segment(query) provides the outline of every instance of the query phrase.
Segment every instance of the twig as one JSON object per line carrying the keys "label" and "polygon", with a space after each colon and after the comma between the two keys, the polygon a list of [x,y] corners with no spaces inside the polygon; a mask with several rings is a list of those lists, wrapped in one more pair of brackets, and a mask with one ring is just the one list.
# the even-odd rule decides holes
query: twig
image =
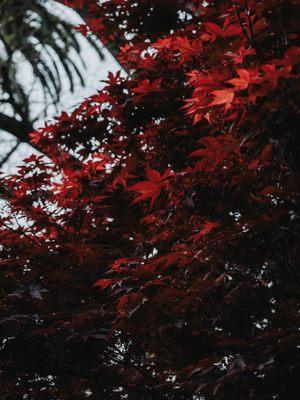
{"label": "twig", "polygon": [[254,36],[253,25],[251,19],[251,14],[248,2],[248,0],[244,0],[246,11],[246,13],[248,21],[250,33],[251,41],[252,45],[254,42]]}
{"label": "twig", "polygon": [[1,169],[3,165],[8,161],[11,156],[17,149],[20,144],[20,142],[18,139],[16,143],[12,148],[4,157],[0,162],[0,167]]}
{"label": "twig", "polygon": [[247,32],[245,29],[243,22],[243,20],[241,18],[237,5],[235,1],[233,1],[233,3],[236,13],[236,15],[239,21],[239,23],[242,29],[243,33],[249,42],[252,44],[252,41]]}
{"label": "twig", "polygon": [[240,15],[240,13],[237,5],[235,1],[233,1],[233,5],[235,9],[236,15],[244,35],[255,50],[258,57],[261,58],[260,56],[260,52],[256,46],[254,40],[254,34],[253,25],[251,19],[250,11],[247,0],[244,0],[245,8],[245,13],[247,16],[249,27],[250,36],[245,28],[244,23]]}

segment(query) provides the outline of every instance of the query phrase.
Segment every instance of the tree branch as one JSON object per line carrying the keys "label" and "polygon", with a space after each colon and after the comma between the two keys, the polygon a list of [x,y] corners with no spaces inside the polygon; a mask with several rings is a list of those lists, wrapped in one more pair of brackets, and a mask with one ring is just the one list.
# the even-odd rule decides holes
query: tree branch
{"label": "tree branch", "polygon": [[18,139],[16,143],[12,148],[4,157],[0,162],[0,168],[2,168],[2,167],[9,159],[12,155],[17,149],[20,144],[20,142]]}
{"label": "tree branch", "polygon": [[[30,139],[29,133],[33,132],[34,130],[33,126],[28,123],[19,121],[14,118],[1,113],[0,114],[0,128],[11,134],[15,136],[18,141],[29,144],[29,145],[40,153],[42,153],[51,159],[52,159],[52,155],[44,152],[42,149],[36,146],[30,142],[31,138]],[[62,153],[66,153],[70,161],[72,160],[75,164],[79,165],[80,163],[78,159],[77,159],[69,153],[64,150],[61,150]]]}
{"label": "tree branch", "polygon": [[18,139],[23,142],[29,143],[30,139],[29,134],[30,132],[35,131],[34,130],[33,126],[29,123],[23,122],[2,113],[0,113],[0,128],[13,135]]}

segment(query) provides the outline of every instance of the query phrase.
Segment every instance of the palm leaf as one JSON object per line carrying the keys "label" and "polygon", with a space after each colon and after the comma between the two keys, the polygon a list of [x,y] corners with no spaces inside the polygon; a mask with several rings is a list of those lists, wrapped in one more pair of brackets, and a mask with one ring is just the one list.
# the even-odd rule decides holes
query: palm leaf
{"label": "palm leaf", "polygon": [[[55,105],[59,103],[63,87],[61,79],[61,73],[65,74],[72,92],[75,87],[75,80],[84,86],[84,81],[80,66],[85,67],[85,63],[81,53],[81,47],[72,25],[59,16],[52,13],[48,6],[48,4],[56,5],[55,0],[2,0],[0,12],[0,87],[2,94],[1,103],[8,102],[13,108],[15,113],[22,118],[29,118],[29,98],[30,94],[26,92],[18,78],[18,64],[16,60],[16,54],[20,54],[30,64],[35,77],[42,87],[45,103],[50,101]],[[97,52],[102,59],[100,45],[91,38],[86,39]]]}

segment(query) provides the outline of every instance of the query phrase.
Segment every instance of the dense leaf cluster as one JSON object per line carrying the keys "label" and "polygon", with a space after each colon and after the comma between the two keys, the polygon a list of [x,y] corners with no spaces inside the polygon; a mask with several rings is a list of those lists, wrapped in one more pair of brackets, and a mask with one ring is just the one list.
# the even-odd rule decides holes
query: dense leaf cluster
{"label": "dense leaf cluster", "polygon": [[296,397],[299,373],[297,308],[299,296],[297,263],[299,259],[299,182],[297,98],[300,54],[296,21],[297,1],[200,1],[111,0],[106,2],[74,0],[66,2],[77,7],[87,7],[89,26],[106,43],[116,40],[122,45],[118,59],[128,74],[109,74],[105,88],[85,101],[71,115],[63,113],[57,122],[34,133],[31,140],[51,158],[51,163],[33,155],[15,176],[2,179],[1,256],[1,310],[0,329],[2,340],[0,359],[1,399],[112,399],[116,400],[289,399]]}

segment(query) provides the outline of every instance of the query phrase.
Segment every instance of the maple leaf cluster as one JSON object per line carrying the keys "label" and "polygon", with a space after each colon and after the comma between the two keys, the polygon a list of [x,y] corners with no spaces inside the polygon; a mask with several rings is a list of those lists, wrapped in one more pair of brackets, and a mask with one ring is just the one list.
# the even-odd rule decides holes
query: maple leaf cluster
{"label": "maple leaf cluster", "polygon": [[15,175],[1,178],[0,260],[1,292],[0,394],[3,399],[61,400],[102,399],[107,400],[294,399],[298,390],[299,362],[297,351],[299,337],[297,313],[299,244],[299,166],[298,103],[300,50],[298,46],[297,1],[255,1],[111,0],[106,2],[67,0],[68,5],[84,9],[89,27],[80,27],[81,32],[94,31],[108,48],[112,42],[119,45],[118,60],[128,74],[109,73],[103,89],[86,100],[70,114],[66,113],[32,134],[32,141],[47,157],[31,156]]}

